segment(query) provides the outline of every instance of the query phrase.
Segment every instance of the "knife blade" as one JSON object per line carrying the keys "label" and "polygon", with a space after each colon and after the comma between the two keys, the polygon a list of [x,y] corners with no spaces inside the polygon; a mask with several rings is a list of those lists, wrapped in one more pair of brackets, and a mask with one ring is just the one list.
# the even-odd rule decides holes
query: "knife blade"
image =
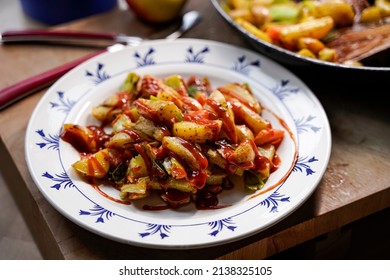
{"label": "knife blade", "polygon": [[31,30],[11,30],[5,31],[0,34],[0,41],[4,44],[15,43],[40,42],[62,44],[85,45],[95,46],[110,45],[114,43],[121,43],[127,45],[138,45],[143,39],[140,37],[134,36],[130,36],[108,32],[73,31],[71,30],[29,29]]}
{"label": "knife blade", "polygon": [[[110,51],[109,48],[97,51],[85,56],[54,68],[33,76],[11,85],[3,88],[0,91],[0,110],[1,110],[21,99],[52,84],[59,78],[72,69],[82,63],[100,54]],[[125,47],[123,44],[119,46]]]}
{"label": "knife blade", "polygon": [[[0,33],[0,42],[4,44],[17,43],[32,43],[30,42],[45,43],[63,44],[72,45],[85,45],[99,47],[106,47],[114,43],[118,43],[133,46],[139,45],[144,39],[137,36],[130,36],[123,34],[119,34],[111,32],[80,31],[68,30],[35,29],[28,29],[26,30],[10,30]],[[178,38],[185,32],[200,21],[201,17],[200,13],[196,11],[189,11],[183,15],[181,24],[179,29],[165,38],[172,40]]]}
{"label": "knife blade", "polygon": [[[2,110],[10,105],[26,96],[44,88],[54,83],[59,78],[72,69],[87,60],[91,58],[106,52],[114,52],[125,47],[125,44],[115,44],[113,45],[98,51],[96,51],[88,55],[41,73],[16,83],[0,89],[0,110]],[[202,18],[200,13],[196,11],[190,11],[183,15],[182,23],[178,30],[164,38],[168,40],[174,40],[180,37],[199,22]],[[138,41],[134,41],[132,46],[136,46],[142,43],[144,39]]]}

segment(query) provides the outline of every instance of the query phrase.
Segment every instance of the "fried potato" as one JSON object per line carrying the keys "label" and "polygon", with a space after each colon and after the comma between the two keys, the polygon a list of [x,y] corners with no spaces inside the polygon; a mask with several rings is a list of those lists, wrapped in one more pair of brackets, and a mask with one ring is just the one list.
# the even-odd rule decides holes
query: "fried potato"
{"label": "fried potato", "polygon": [[253,134],[256,135],[260,131],[265,128],[269,126],[269,122],[262,117],[262,116],[245,106],[240,102],[236,100],[232,102],[232,106],[235,117],[237,122],[243,123],[252,130]]}
{"label": "fried potato", "polygon": [[110,166],[109,155],[109,149],[104,149],[92,154],[88,155],[76,162],[72,165],[77,171],[84,175],[88,177],[98,178],[102,178],[106,175],[109,170]]}
{"label": "fried potato", "polygon": [[196,143],[204,143],[207,141],[216,140],[222,126],[222,120],[214,120],[216,121],[211,121],[207,124],[199,124],[194,122],[186,121],[177,122],[173,124],[173,136],[178,137]]}

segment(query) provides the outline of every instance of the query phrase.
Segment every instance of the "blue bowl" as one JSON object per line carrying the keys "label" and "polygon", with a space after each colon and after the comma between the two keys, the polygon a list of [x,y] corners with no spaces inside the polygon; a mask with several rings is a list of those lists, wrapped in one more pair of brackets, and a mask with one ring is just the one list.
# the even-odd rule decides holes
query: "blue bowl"
{"label": "blue bowl", "polygon": [[113,8],[117,5],[117,0],[20,0],[23,11],[28,15],[34,19],[48,25],[55,25],[100,13],[111,10]]}

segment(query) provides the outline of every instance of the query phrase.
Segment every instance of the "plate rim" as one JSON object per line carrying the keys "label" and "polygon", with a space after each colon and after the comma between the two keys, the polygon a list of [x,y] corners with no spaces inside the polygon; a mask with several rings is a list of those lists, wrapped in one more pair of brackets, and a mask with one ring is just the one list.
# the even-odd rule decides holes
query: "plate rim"
{"label": "plate rim", "polygon": [[[39,113],[37,108],[40,108],[51,91],[61,82],[69,77],[70,73],[74,73],[81,70],[87,64],[101,59],[106,56],[110,56],[110,53],[105,53],[86,61],[63,76],[46,91],[34,109],[28,124],[26,132],[25,147],[25,156],[29,171],[36,185],[40,192],[51,205],[59,212],[68,219],[93,233],[122,243],[126,243],[142,247],[166,249],[177,249],[200,248],[216,246],[243,239],[254,234],[254,232],[246,232],[248,233],[219,240],[215,240],[212,245],[210,242],[196,245],[187,245],[183,244],[177,245],[165,245],[159,246],[155,244],[147,244],[130,240],[126,241],[120,238],[116,238],[103,232],[96,232],[93,227],[89,227],[89,225],[85,224],[71,216],[66,212],[54,205],[50,197],[47,196],[46,192],[42,191],[40,184],[33,173],[32,166],[30,162],[28,145],[30,144],[27,135],[31,128],[33,121]],[[295,204],[294,210],[291,210],[280,216],[266,227],[261,228],[261,230],[255,230],[255,233],[260,232],[283,220],[290,215],[306,201],[316,189],[326,170],[331,154],[331,134],[330,125],[324,109],[318,99],[310,89],[294,74],[289,70],[268,58],[249,49],[237,46],[233,46],[217,41],[201,39],[177,39],[176,42],[180,42],[184,44],[190,44],[194,43],[201,44],[212,44],[219,47],[226,48],[226,47],[251,53],[255,56],[260,57],[263,61],[267,61],[273,65],[282,69],[288,74],[299,82],[309,96],[319,108],[324,121],[323,125],[327,133],[326,136],[327,149],[324,167],[320,172],[314,185],[301,201]],[[142,45],[142,46],[166,44],[167,40],[155,40]]]}

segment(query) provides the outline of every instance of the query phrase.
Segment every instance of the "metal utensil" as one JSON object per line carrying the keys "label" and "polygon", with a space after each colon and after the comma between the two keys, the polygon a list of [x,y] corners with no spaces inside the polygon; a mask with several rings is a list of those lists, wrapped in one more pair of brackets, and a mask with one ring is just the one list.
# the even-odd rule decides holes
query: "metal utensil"
{"label": "metal utensil", "polygon": [[193,26],[197,24],[201,19],[202,18],[199,12],[195,11],[191,11],[183,15],[182,22],[182,23],[179,29],[176,31],[167,36],[166,39],[171,40],[177,39],[178,38],[182,36],[183,34],[184,33]]}
{"label": "metal utensil", "polygon": [[0,40],[3,44],[16,43],[24,43],[29,42],[46,43],[78,45],[109,45],[115,43],[119,43],[129,45],[138,45],[143,39],[139,37],[106,32],[98,32],[78,31],[34,29],[30,30],[10,30],[0,33]]}
{"label": "metal utensil", "polygon": [[[83,62],[102,53],[109,52],[113,53],[125,47],[123,44],[117,44],[98,51],[78,59],[57,67],[39,74],[3,88],[0,91],[0,110],[1,110],[24,97],[48,86],[54,83],[59,78],[67,72]],[[195,11],[191,11],[183,15],[182,23],[179,29],[166,37],[165,38],[169,40],[175,39],[181,36],[199,22],[201,18],[200,12]],[[131,46],[136,46],[142,43],[145,39],[138,38],[140,39],[136,41],[132,40]]]}
{"label": "metal utensil", "polygon": [[[18,43],[43,43],[62,44],[73,45],[104,46],[108,46],[117,43],[132,46],[140,45],[139,44],[146,39],[135,36],[131,36],[109,32],[74,31],[70,30],[30,29],[25,30],[11,30],[5,31],[0,34],[0,40],[3,44]],[[175,39],[179,37],[190,28],[201,20],[201,16],[199,12],[195,11],[191,11],[183,15],[181,25],[179,29],[165,38],[168,39]]]}

